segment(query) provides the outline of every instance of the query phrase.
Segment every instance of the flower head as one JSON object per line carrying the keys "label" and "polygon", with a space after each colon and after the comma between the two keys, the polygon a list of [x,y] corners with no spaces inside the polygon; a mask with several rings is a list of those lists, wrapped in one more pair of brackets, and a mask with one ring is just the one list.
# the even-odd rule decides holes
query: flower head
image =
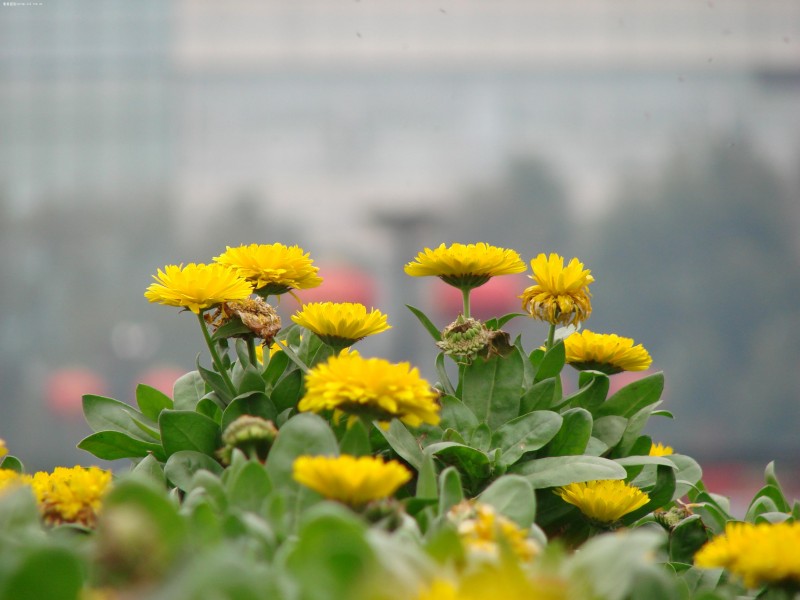
{"label": "flower head", "polygon": [[411,472],[399,462],[392,460],[385,462],[381,458],[369,456],[358,457],[343,455],[338,457],[322,456],[299,456],[293,464],[293,476],[295,480],[319,493],[326,498],[339,501],[352,507],[359,507],[371,501],[389,497],[402,485],[411,479]]}
{"label": "flower head", "polygon": [[418,370],[407,363],[393,363],[377,358],[363,359],[357,351],[344,351],[311,369],[306,376],[306,394],[298,405],[298,410],[317,412],[332,410],[353,415],[362,415],[385,422],[395,417],[414,428],[424,422],[436,425],[439,421],[439,407],[437,403],[437,395],[428,382],[420,377]]}
{"label": "flower head", "polygon": [[556,489],[555,493],[566,502],[574,505],[587,517],[591,520],[601,524],[611,524],[617,521],[625,515],[638,509],[648,503],[650,497],[638,488],[619,480],[597,480],[570,484]]}
{"label": "flower head", "polygon": [[235,248],[227,247],[224,253],[214,258],[215,262],[234,268],[243,277],[253,282],[258,293],[262,295],[273,295],[285,293],[291,289],[305,289],[319,286],[323,281],[317,274],[319,269],[315,266],[307,253],[297,245],[289,247],[279,243],[257,244],[243,245]]}
{"label": "flower head", "polygon": [[500,544],[506,544],[519,559],[528,560],[534,557],[538,552],[538,548],[535,542],[527,537],[526,532],[518,527],[514,522],[497,513],[490,504],[463,502],[452,508],[448,514],[448,518],[456,524],[459,535],[467,549],[487,556],[491,558],[500,558]]}
{"label": "flower head", "polygon": [[316,302],[303,305],[301,309],[292,317],[292,321],[316,334],[327,344],[334,347],[340,348],[349,346],[367,336],[383,332],[391,328],[387,323],[387,316],[374,309],[368,313],[364,305],[355,303],[336,303],[328,302],[320,303]]}
{"label": "flower head", "polygon": [[0,469],[0,495],[7,491],[14,489],[23,485],[29,485],[31,482],[31,478],[29,475],[21,474],[13,470],[7,469]]}
{"label": "flower head", "polygon": [[112,473],[96,467],[87,467],[76,466],[72,468],[56,467],[52,473],[38,472],[33,476],[31,484],[44,520],[50,524],[71,523],[79,523],[86,526],[93,526],[103,498],[111,485]]}
{"label": "flower head", "polygon": [[577,258],[573,258],[565,269],[563,257],[553,253],[548,256],[540,254],[530,262],[534,273],[530,277],[537,283],[527,288],[520,297],[523,301],[522,308],[530,313],[532,317],[554,324],[577,324],[588,318],[591,313],[591,294],[588,287],[594,280],[590,272]]}
{"label": "flower head", "polygon": [[725,533],[706,543],[695,555],[695,565],[702,568],[726,568],[734,575],[742,579],[746,587],[754,588],[763,584],[780,583],[789,583],[800,586],[800,522],[757,523],[730,522],[726,524]]}
{"label": "flower head", "polygon": [[597,370],[609,375],[625,371],[639,371],[648,369],[652,363],[652,359],[646,349],[640,344],[634,346],[634,340],[614,334],[600,334],[587,330],[571,334],[565,338],[564,343],[567,363],[580,370]]}
{"label": "flower head", "polygon": [[571,596],[568,583],[557,577],[536,574],[532,575],[523,570],[519,565],[507,561],[501,564],[486,562],[464,573],[456,581],[439,577],[435,578],[428,586],[419,591],[415,600],[494,600],[500,598],[504,600],[566,600]]}
{"label": "flower head", "polygon": [[666,446],[661,443],[651,443],[651,447],[649,453],[650,456],[668,456],[673,454],[675,452],[671,446]]}
{"label": "flower head", "polygon": [[224,464],[230,465],[234,449],[239,449],[250,458],[255,457],[261,461],[265,461],[272,445],[277,437],[278,431],[272,421],[251,415],[241,415],[232,421],[224,430],[221,439],[224,445],[216,454]]}
{"label": "flower head", "polygon": [[8,452],[5,442],[1,437],[0,440],[0,457],[1,457],[5,456]]}
{"label": "flower head", "polygon": [[496,247],[485,243],[467,244],[454,243],[449,248],[442,244],[436,249],[426,248],[418,254],[414,261],[405,265],[406,274],[417,277],[424,276],[437,276],[450,285],[462,289],[471,289],[485,284],[491,277],[524,272],[526,268],[518,253],[512,250]]}
{"label": "flower head", "polygon": [[156,282],[150,285],[144,295],[149,301],[171,306],[183,307],[197,314],[201,311],[225,301],[240,300],[249,297],[253,290],[253,286],[230,268],[216,264],[199,264],[191,263],[185,266],[181,265],[168,265],[158,271],[158,275],[153,277]]}
{"label": "flower head", "polygon": [[214,314],[205,318],[216,330],[227,324],[233,319],[238,319],[247,331],[243,334],[235,334],[231,337],[240,337],[244,335],[254,335],[263,339],[266,343],[270,343],[281,328],[281,319],[276,310],[263,299],[258,297],[226,302],[221,304]]}

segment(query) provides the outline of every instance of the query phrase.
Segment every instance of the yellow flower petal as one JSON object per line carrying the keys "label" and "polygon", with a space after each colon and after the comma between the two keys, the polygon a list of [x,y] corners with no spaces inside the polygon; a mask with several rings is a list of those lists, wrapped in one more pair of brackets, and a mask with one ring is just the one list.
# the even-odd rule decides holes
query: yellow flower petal
{"label": "yellow flower petal", "polygon": [[303,249],[296,245],[289,247],[279,243],[272,244],[253,244],[236,247],[227,247],[224,253],[214,258],[215,262],[236,269],[239,275],[253,282],[257,290],[264,288],[270,294],[280,294],[292,289],[306,289],[319,286],[323,281],[317,274],[319,270]]}
{"label": "yellow flower petal", "polygon": [[625,515],[642,507],[649,501],[649,496],[638,488],[630,485],[620,480],[599,480],[571,484],[556,489],[555,493],[561,497],[564,501],[574,505],[588,518],[599,523],[610,524],[615,522]]}
{"label": "yellow flower petal", "polygon": [[407,263],[404,269],[407,275],[418,277],[425,276],[437,276],[449,284],[459,288],[470,289],[485,284],[491,277],[524,272],[526,268],[518,253],[512,250],[493,246],[485,243],[467,244],[455,243],[448,247],[442,244],[436,249],[426,248],[418,254],[414,262]]}
{"label": "yellow flower petal", "polygon": [[150,285],[144,295],[149,301],[171,306],[183,307],[197,314],[201,311],[225,301],[240,300],[249,297],[253,290],[252,284],[237,275],[235,271],[222,265],[214,264],[207,265],[191,263],[185,266],[181,265],[167,265],[163,270],[159,270],[157,276],[153,276],[156,282]]}
{"label": "yellow flower petal", "polygon": [[594,280],[590,272],[576,257],[564,268],[564,258],[552,252],[549,256],[541,254],[531,261],[533,275],[529,276],[537,283],[527,288],[521,296],[523,309],[530,313],[532,317],[553,324],[577,324],[587,319],[591,313],[591,294],[588,287]]}
{"label": "yellow flower petal", "polygon": [[112,473],[96,467],[87,467],[76,466],[72,468],[56,467],[52,473],[38,472],[33,476],[31,484],[44,520],[51,524],[70,523],[78,523],[88,526],[93,526],[103,498],[111,485]]}
{"label": "yellow flower petal", "polygon": [[387,317],[378,310],[373,309],[368,314],[365,305],[353,303],[339,303],[326,302],[306,304],[292,317],[292,321],[320,336],[323,340],[332,345],[349,345],[367,336],[383,332],[391,328],[387,323]]}
{"label": "yellow flower petal", "polygon": [[652,360],[648,352],[641,344],[634,346],[634,340],[614,334],[599,334],[588,330],[584,330],[573,334],[564,339],[566,362],[580,369],[587,369],[598,370],[608,374],[618,373],[622,371],[639,371],[648,369],[652,365]]}

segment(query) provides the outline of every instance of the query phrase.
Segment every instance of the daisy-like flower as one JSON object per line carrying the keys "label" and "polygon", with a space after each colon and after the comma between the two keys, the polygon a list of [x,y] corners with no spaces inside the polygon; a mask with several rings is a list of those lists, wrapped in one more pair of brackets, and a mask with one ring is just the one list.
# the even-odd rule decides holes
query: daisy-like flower
{"label": "daisy-like flower", "polygon": [[410,480],[412,475],[410,471],[400,463],[392,460],[385,462],[381,458],[369,456],[358,457],[343,455],[338,457],[322,456],[299,456],[293,464],[293,478],[303,485],[319,493],[327,499],[335,500],[357,509],[371,501],[389,497],[396,492],[398,488]]}
{"label": "daisy-like flower", "polygon": [[87,467],[76,466],[72,468],[56,467],[52,473],[38,472],[33,476],[31,484],[44,520],[49,524],[78,523],[88,527],[93,526],[102,503],[103,498],[110,488],[113,473],[94,467]]}
{"label": "daisy-like flower", "polygon": [[639,371],[648,369],[652,363],[652,359],[646,349],[640,344],[634,346],[634,340],[614,334],[600,334],[587,330],[570,334],[564,341],[566,362],[579,370],[596,370],[610,375],[625,371]]}
{"label": "daisy-like flower", "polygon": [[597,480],[570,484],[554,490],[565,502],[575,505],[587,517],[592,521],[604,525],[613,524],[625,515],[634,511],[647,504],[649,500],[649,496],[638,488],[628,484],[621,480]]}
{"label": "daisy-like flower", "polygon": [[513,522],[502,515],[498,514],[491,505],[465,501],[453,507],[448,514],[449,520],[456,524],[461,539],[467,549],[494,559],[500,558],[500,543],[505,543],[520,560],[531,560],[538,552],[538,547],[534,541],[528,538],[526,532],[521,529]]}
{"label": "daisy-like flower", "polygon": [[341,413],[346,413],[354,417],[360,415],[386,423],[392,418],[398,418],[413,428],[423,423],[438,424],[440,418],[437,394],[426,380],[421,378],[417,369],[411,367],[409,363],[391,363],[385,360],[376,358],[364,359],[358,352],[344,350],[340,355],[334,356],[312,368],[306,376],[306,392],[297,407],[301,411],[319,412],[333,409],[337,417]]}
{"label": "daisy-like flower", "polygon": [[755,588],[764,584],[785,584],[800,585],[800,522],[760,523],[730,522],[726,524],[725,533],[706,543],[695,555],[695,565],[702,568],[716,568],[723,567],[742,580],[746,587]]}
{"label": "daisy-like flower", "polygon": [[417,277],[426,276],[437,276],[450,285],[466,291],[481,286],[495,276],[525,272],[526,268],[518,253],[512,250],[493,246],[485,243],[467,244],[454,243],[449,248],[442,244],[436,249],[426,248],[418,254],[414,262],[407,263],[404,270],[406,274]]}
{"label": "daisy-like flower", "polygon": [[546,577],[528,574],[517,565],[509,562],[498,564],[487,562],[464,573],[457,581],[438,577],[427,586],[418,592],[415,600],[494,600],[500,598],[504,600],[567,600],[570,596],[569,587],[565,581],[551,575]]}
{"label": "daisy-like flower", "polygon": [[153,277],[156,282],[150,285],[144,295],[151,302],[172,306],[183,307],[197,314],[206,309],[226,301],[241,300],[249,297],[253,291],[253,285],[237,274],[234,270],[219,264],[199,264],[191,263],[185,266],[181,265],[168,265],[158,271],[158,275]]}
{"label": "daisy-like flower", "polygon": [[528,276],[537,283],[524,290],[521,296],[523,309],[530,313],[532,317],[552,324],[575,325],[585,320],[591,315],[591,294],[588,288],[594,280],[589,269],[585,269],[583,264],[575,257],[564,268],[564,258],[552,252],[549,256],[541,254],[531,261],[533,275]]}
{"label": "daisy-like flower", "polygon": [[387,316],[374,308],[368,313],[365,305],[354,303],[336,303],[328,302],[320,303],[316,302],[303,305],[301,309],[292,317],[292,321],[318,335],[324,343],[335,348],[340,348],[348,347],[367,336],[383,332],[391,328],[387,323]]}
{"label": "daisy-like flower", "polygon": [[671,446],[666,446],[661,443],[651,443],[651,447],[649,453],[650,456],[668,456],[673,454],[675,452]]}
{"label": "daisy-like flower", "polygon": [[258,294],[264,296],[281,294],[293,289],[305,289],[317,287],[323,282],[317,274],[319,270],[300,246],[288,246],[278,243],[272,244],[257,244],[243,245],[235,248],[227,247],[224,253],[214,258],[215,262],[234,268],[243,277],[253,282]]}

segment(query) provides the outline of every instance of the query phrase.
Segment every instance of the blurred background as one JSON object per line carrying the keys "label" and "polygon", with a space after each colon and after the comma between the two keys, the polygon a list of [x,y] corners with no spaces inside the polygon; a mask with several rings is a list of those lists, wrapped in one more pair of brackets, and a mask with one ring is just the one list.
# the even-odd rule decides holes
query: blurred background
{"label": "blurred background", "polygon": [[[88,432],[81,417],[80,394],[96,393],[131,402],[137,381],[169,390],[176,376],[191,369],[203,343],[194,318],[142,298],[154,272],[168,263],[208,262],[228,245],[281,242],[300,245],[312,255],[326,283],[301,298],[359,301],[387,312],[395,329],[362,343],[362,352],[415,363],[432,380],[434,348],[404,304],[421,306],[442,328],[457,315],[459,299],[439,280],[411,280],[401,270],[424,246],[481,241],[516,249],[527,262],[542,251],[580,257],[596,278],[590,329],[632,337],[648,349],[667,381],[664,406],[676,420],[657,419],[648,433],[701,461],[713,488],[727,492],[751,485],[771,458],[789,483],[800,481],[800,59],[800,4],[793,0],[421,0],[42,1],[1,3],[0,13],[0,434],[30,470],[96,461],[74,446]],[[501,277],[476,292],[476,309],[482,316],[517,311],[527,277]],[[541,343],[545,330],[522,317],[509,326],[531,349]],[[287,324],[298,304],[288,295],[279,307]]]}

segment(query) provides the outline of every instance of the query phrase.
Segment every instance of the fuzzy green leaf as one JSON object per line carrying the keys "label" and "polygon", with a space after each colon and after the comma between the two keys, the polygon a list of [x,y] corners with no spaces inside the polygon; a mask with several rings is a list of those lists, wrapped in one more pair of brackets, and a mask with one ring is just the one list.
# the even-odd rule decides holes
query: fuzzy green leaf
{"label": "fuzzy green leaf", "polygon": [[171,410],[166,410],[161,413],[159,420],[163,447],[168,456],[176,452],[184,450],[191,450],[212,456],[221,445],[220,438],[220,428],[218,424],[208,417],[193,411]]}
{"label": "fuzzy green leaf", "polygon": [[524,462],[510,467],[509,472],[521,475],[536,489],[563,486],[571,483],[602,479],[623,479],[627,476],[625,469],[613,461],[599,457],[581,455],[579,456],[547,457]]}
{"label": "fuzzy green leaf", "polygon": [[467,407],[471,409],[480,421],[488,424],[491,428],[495,428],[519,415],[520,400],[522,392],[523,368],[521,355],[515,351],[505,356],[493,356],[488,359],[477,358],[464,369],[462,400]]}
{"label": "fuzzy green leaf", "polygon": [[163,461],[165,457],[164,449],[159,443],[145,442],[118,431],[99,431],[81,440],[77,447],[90,453],[103,460],[114,460],[125,458],[143,457],[152,452],[157,459]]}
{"label": "fuzzy green leaf", "polygon": [[136,397],[137,403],[142,413],[153,422],[157,422],[158,416],[162,410],[173,408],[173,401],[164,393],[150,386],[143,384],[138,384],[136,388]]}
{"label": "fuzzy green leaf", "polygon": [[563,419],[561,415],[552,411],[535,411],[509,421],[495,431],[492,437],[492,447],[501,449],[500,465],[511,466],[527,452],[537,450],[547,444],[558,432],[562,425]]}

